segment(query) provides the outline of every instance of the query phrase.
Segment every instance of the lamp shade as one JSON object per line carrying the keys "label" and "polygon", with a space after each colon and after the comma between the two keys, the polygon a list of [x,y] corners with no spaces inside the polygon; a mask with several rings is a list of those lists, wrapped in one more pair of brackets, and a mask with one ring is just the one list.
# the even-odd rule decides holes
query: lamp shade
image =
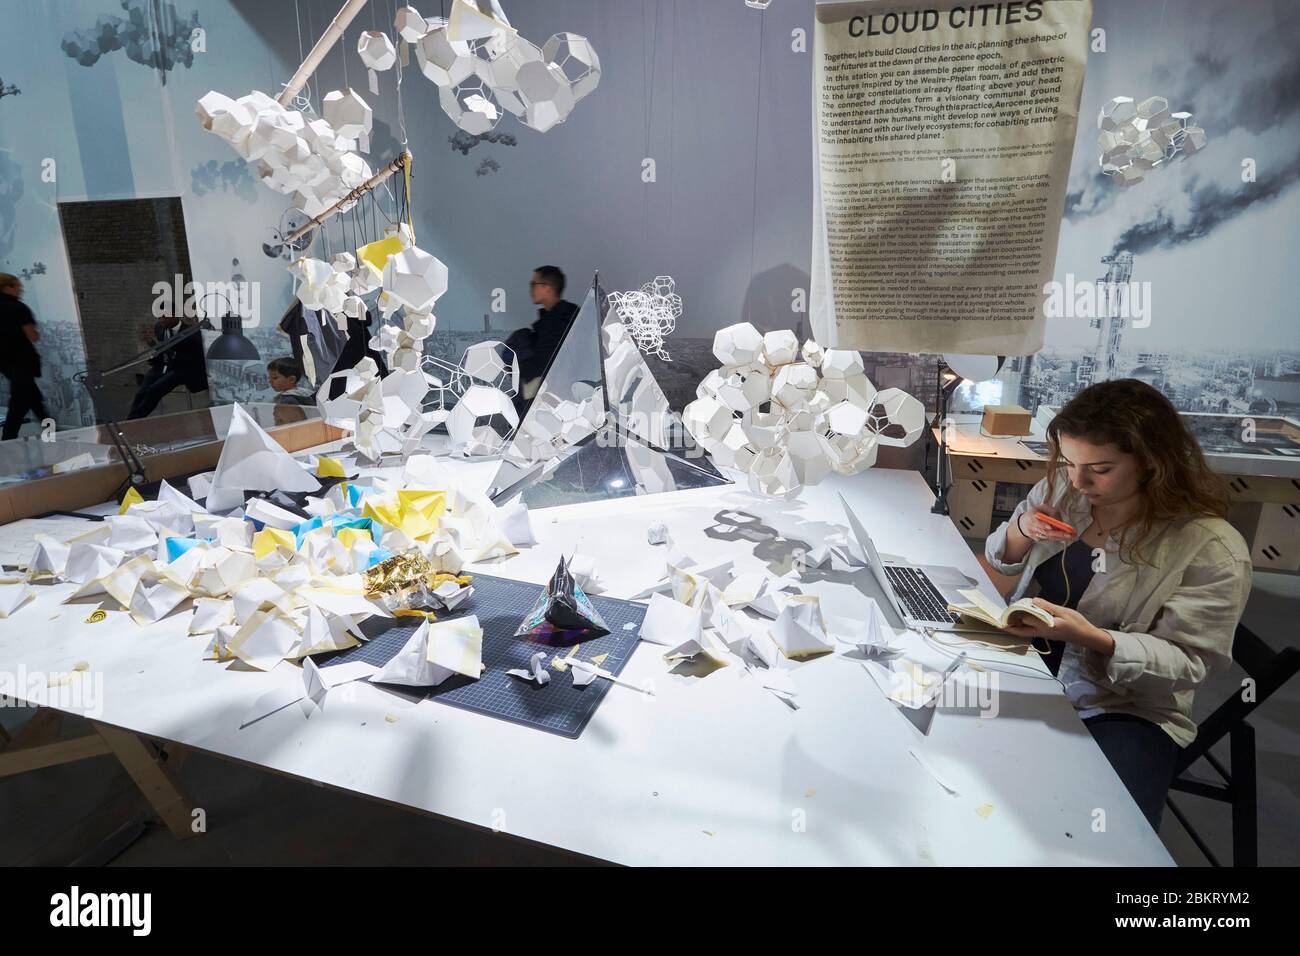
{"label": "lamp shade", "polygon": [[260,353],[254,344],[244,336],[240,317],[236,315],[223,315],[221,319],[222,329],[221,334],[209,347],[206,354],[209,360],[253,361],[260,360]]}

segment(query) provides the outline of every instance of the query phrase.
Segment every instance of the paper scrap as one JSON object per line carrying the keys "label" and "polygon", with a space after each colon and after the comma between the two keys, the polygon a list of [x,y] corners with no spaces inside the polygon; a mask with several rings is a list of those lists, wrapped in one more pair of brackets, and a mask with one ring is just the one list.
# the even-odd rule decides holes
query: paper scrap
{"label": "paper scrap", "polygon": [[953,796],[960,796],[959,792],[939,774],[929,762],[924,758],[914,748],[909,748],[909,752],[923,769],[949,794]]}
{"label": "paper scrap", "polygon": [[687,641],[698,641],[703,627],[703,617],[700,609],[690,607],[662,594],[652,595],[638,636],[640,640],[671,647]]}
{"label": "paper scrap", "polygon": [[545,652],[537,652],[532,655],[528,669],[517,668],[507,670],[506,674],[525,680],[534,682],[539,686],[544,686],[550,681],[550,675],[543,662],[546,655]]}

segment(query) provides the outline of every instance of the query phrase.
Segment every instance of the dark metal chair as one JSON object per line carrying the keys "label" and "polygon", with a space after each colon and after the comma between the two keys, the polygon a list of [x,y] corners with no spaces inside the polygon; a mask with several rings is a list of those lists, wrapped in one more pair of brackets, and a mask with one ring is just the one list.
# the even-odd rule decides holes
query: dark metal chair
{"label": "dark metal chair", "polygon": [[[1238,625],[1234,638],[1233,657],[1253,682],[1253,687],[1244,686],[1231,696],[1199,725],[1197,738],[1182,754],[1171,789],[1227,803],[1232,807],[1232,866],[1258,866],[1255,731],[1246,718],[1300,669],[1300,649],[1290,646],[1276,653],[1259,637],[1243,625]],[[1172,796],[1166,801],[1174,815],[1213,866],[1223,865],[1173,801]],[[1224,781],[1198,779],[1189,772],[1192,765],[1202,757]],[[1229,741],[1230,767],[1226,768],[1209,750],[1226,736]]]}

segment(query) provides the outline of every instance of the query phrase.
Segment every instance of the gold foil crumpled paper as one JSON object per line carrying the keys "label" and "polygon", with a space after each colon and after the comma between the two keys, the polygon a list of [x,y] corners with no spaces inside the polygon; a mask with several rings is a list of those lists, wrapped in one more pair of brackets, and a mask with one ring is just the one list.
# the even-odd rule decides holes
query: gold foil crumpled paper
{"label": "gold foil crumpled paper", "polygon": [[435,571],[428,559],[418,549],[388,558],[362,573],[367,598],[378,599],[390,612],[430,605],[429,593],[444,582],[451,581],[463,587],[470,583],[471,577]]}

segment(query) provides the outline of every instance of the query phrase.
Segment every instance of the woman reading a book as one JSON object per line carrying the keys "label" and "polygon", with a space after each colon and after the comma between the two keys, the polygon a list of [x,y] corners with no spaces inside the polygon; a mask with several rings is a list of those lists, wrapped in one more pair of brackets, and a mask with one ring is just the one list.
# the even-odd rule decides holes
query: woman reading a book
{"label": "woman reading a book", "polygon": [[1064,406],[1048,426],[1049,472],[986,541],[985,557],[996,571],[1018,577],[1010,601],[1029,596],[1054,619],[1052,626],[1020,613],[1007,633],[1050,642],[1049,666],[1148,820],[1157,828],[1181,748],[1193,741],[1197,728],[1191,717],[1193,693],[1210,671],[1230,664],[1233,636],[1251,588],[1251,560],[1245,541],[1226,521],[1227,499],[1222,483],[1208,468],[1198,444],[1166,396],[1143,382],[1130,379],[1092,384]]}

